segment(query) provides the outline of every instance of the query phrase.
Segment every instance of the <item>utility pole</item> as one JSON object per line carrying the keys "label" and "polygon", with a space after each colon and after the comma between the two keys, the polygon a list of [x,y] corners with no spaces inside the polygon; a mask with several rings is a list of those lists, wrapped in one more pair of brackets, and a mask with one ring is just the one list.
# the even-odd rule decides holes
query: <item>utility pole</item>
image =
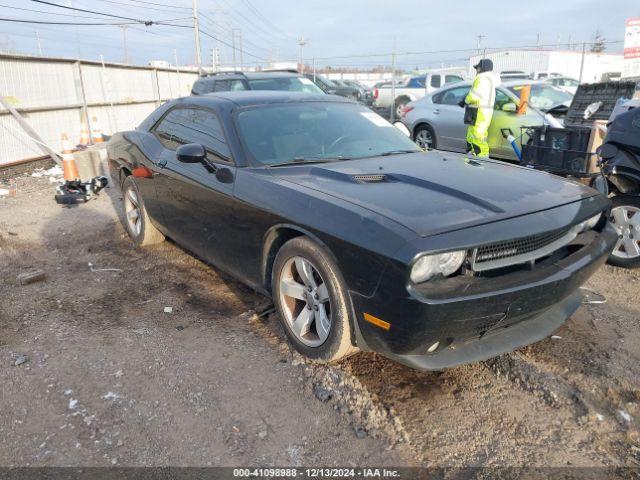
{"label": "utility pole", "polygon": [[43,53],[40,39],[39,34],[39,33],[36,29],[35,33],[37,41],[37,45],[39,54],[41,56],[43,56]]}
{"label": "utility pole", "polygon": [[312,60],[313,70],[313,80],[315,84],[316,78],[316,64],[315,55]]}
{"label": "utility pole", "polygon": [[243,47],[242,30],[238,28],[238,33],[239,53],[239,57],[240,69],[242,72],[244,68],[243,63]]}
{"label": "utility pole", "polygon": [[299,52],[299,56],[300,74],[304,73],[303,54],[304,50],[304,46],[307,45],[308,41],[302,36],[298,39],[298,44],[300,48]]}
{"label": "utility pole", "polygon": [[586,48],[586,42],[583,42],[582,49],[581,62],[580,66],[579,83],[583,83],[583,76],[585,60]]}
{"label": "utility pole", "polygon": [[199,23],[197,5],[197,0],[193,0],[193,16],[194,24],[195,46],[196,63],[198,74],[202,74],[201,59],[200,34],[199,27]]}
{"label": "utility pole", "polygon": [[122,61],[126,64],[130,63],[129,62],[128,47],[127,37],[127,33],[128,25],[120,25],[121,30],[122,28],[123,36],[124,60]]}
{"label": "utility pole", "polygon": [[176,70],[178,87],[178,97],[182,96],[181,93],[181,87],[180,72],[178,58],[177,53],[177,49],[174,49],[174,58]]}
{"label": "utility pole", "polygon": [[477,53],[479,56],[480,52],[480,48],[482,40],[482,39],[486,37],[485,35],[480,34],[478,35],[477,36]]}
{"label": "utility pole", "polygon": [[396,83],[396,38],[394,37],[393,49],[392,58],[392,73],[391,90],[391,94],[392,102],[391,100],[390,122],[393,123],[395,119],[395,113],[396,107],[395,103],[396,95],[395,89]]}
{"label": "utility pole", "polygon": [[233,63],[233,67],[234,71],[237,70],[237,57],[236,52],[237,48],[236,43],[236,30],[238,29],[232,29],[231,34],[232,32],[232,47]]}

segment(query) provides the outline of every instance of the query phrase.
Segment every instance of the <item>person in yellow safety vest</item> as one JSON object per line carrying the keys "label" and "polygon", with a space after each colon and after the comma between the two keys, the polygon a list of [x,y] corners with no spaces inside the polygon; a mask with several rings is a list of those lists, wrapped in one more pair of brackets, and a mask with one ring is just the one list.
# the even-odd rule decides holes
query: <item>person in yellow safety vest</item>
{"label": "person in yellow safety vest", "polygon": [[489,157],[489,152],[488,135],[494,108],[496,89],[500,84],[500,78],[493,73],[493,64],[491,60],[487,59],[481,59],[475,67],[477,74],[474,80],[470,91],[464,100],[460,105],[465,107],[465,124],[469,125],[466,136],[467,146],[467,152],[471,151],[474,156],[483,157]]}

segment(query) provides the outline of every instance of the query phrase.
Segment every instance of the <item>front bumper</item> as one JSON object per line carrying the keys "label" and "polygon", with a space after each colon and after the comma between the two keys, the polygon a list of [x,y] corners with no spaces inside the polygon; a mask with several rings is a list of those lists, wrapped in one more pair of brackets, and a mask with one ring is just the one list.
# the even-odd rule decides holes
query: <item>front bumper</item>
{"label": "front bumper", "polygon": [[[581,248],[557,260],[552,259],[530,270],[514,272],[491,278],[475,277],[459,277],[444,280],[440,286],[431,284],[422,287],[405,289],[403,296],[393,285],[399,281],[394,273],[384,275],[374,295],[367,298],[351,294],[357,320],[356,336],[360,347],[376,351],[397,361],[418,369],[435,370],[486,359],[538,341],[556,330],[580,305],[579,287],[605,262],[617,239],[617,235],[609,224],[602,232],[591,231],[583,235]],[[364,320],[364,312],[390,323],[390,328],[385,330]],[[430,354],[426,350],[439,341],[439,346]]]}

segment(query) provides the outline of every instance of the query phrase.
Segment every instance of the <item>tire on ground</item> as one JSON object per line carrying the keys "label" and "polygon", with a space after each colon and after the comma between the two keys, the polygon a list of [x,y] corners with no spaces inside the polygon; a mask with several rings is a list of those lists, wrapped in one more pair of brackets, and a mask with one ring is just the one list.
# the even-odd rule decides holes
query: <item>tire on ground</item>
{"label": "tire on ground", "polygon": [[422,124],[417,127],[414,133],[414,142],[419,145],[417,140],[419,135],[423,132],[430,132],[432,141],[430,148],[431,149],[436,149],[437,147],[435,132],[431,126],[427,124]]}
{"label": "tire on ground", "polygon": [[127,176],[122,183],[123,205],[124,210],[125,199],[131,189],[134,191],[139,202],[140,216],[141,226],[139,234],[132,230],[126,217],[126,210],[122,217],[122,222],[129,235],[137,247],[142,247],[162,243],[165,239],[164,235],[152,224],[147,213],[142,196],[139,191],[133,177]]}
{"label": "tire on ground", "polygon": [[[272,274],[272,293],[274,304],[279,315],[284,330],[289,340],[297,351],[309,358],[324,363],[337,361],[358,352],[358,348],[351,344],[351,311],[347,288],[337,265],[328,251],[307,237],[301,236],[290,240],[281,247],[275,259]],[[280,284],[279,280],[284,266],[289,259],[298,256],[308,260],[315,266],[327,285],[331,304],[331,325],[328,337],[323,344],[317,347],[313,347],[306,345],[297,339],[287,323],[280,300]]]}
{"label": "tire on ground", "polygon": [[[640,210],[640,196],[630,195],[617,195],[612,198],[612,210],[617,207],[629,206]],[[609,257],[607,262],[611,265],[626,268],[635,268],[640,267],[640,256],[631,258],[627,258],[616,256],[612,253]],[[637,236],[640,241],[640,231],[638,231],[633,233]],[[634,215],[640,215],[640,211],[639,212]]]}

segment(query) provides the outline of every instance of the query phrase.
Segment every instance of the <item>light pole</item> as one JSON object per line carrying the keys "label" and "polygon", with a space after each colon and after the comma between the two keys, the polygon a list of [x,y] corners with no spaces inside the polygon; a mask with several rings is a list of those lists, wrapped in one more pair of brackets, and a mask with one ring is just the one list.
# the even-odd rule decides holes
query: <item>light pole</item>
{"label": "light pole", "polygon": [[201,74],[201,57],[200,38],[199,23],[197,7],[197,0],[193,0],[193,13],[194,27],[195,43],[196,63],[198,74]]}
{"label": "light pole", "polygon": [[303,55],[304,47],[308,42],[302,35],[298,40],[298,44],[300,48],[299,55],[299,65],[300,73],[304,73]]}

